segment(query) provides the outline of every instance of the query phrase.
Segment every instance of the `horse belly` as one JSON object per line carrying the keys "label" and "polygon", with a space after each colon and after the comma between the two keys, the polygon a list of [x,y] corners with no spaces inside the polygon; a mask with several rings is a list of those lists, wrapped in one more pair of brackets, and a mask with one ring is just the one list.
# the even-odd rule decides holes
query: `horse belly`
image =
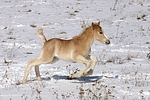
{"label": "horse belly", "polygon": [[61,54],[55,54],[55,57],[59,58],[58,59],[70,62],[75,62],[71,57],[71,55],[67,53],[68,54],[63,54],[65,53]]}

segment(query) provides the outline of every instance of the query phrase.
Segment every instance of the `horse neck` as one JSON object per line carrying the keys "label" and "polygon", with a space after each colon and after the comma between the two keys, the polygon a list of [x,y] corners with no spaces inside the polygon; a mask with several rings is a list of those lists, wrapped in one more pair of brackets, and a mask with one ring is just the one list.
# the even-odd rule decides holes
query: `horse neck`
{"label": "horse neck", "polygon": [[85,31],[81,34],[80,35],[75,37],[75,38],[78,42],[79,43],[84,43],[85,46],[85,44],[90,47],[91,47],[92,44],[94,40],[94,37],[92,36],[94,36],[92,31],[92,27],[87,27],[89,28],[85,29]]}

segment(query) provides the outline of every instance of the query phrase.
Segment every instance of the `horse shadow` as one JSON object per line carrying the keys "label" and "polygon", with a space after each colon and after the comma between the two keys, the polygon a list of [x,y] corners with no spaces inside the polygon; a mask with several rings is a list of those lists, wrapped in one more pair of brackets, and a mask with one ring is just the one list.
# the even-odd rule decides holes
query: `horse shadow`
{"label": "horse shadow", "polygon": [[[95,82],[103,78],[104,76],[104,78],[113,79],[117,79],[119,76],[118,75],[114,76],[105,76],[101,75],[93,76],[94,75],[90,76],[86,76],[79,78],[77,78],[69,79],[69,76],[65,75],[52,75],[54,76],[43,78],[42,79],[42,80],[47,81],[49,81],[53,79],[57,81],[62,80],[66,80],[71,82],[72,83],[90,83]],[[37,80],[35,79],[31,80],[33,81]]]}
{"label": "horse shadow", "polygon": [[73,83],[87,83],[94,82],[101,79],[103,76],[86,76],[79,78],[77,78],[69,79],[69,76],[65,75],[55,75],[51,77],[55,80],[70,80],[72,84]]}

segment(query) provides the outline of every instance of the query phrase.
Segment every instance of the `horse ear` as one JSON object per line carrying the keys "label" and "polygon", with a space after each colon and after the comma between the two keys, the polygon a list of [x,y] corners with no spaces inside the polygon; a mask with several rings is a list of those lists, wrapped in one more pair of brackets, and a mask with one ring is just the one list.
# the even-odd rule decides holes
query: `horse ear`
{"label": "horse ear", "polygon": [[99,20],[98,25],[100,25],[100,21]]}
{"label": "horse ear", "polygon": [[92,21],[92,26],[94,31],[95,25]]}
{"label": "horse ear", "polygon": [[92,21],[92,25],[94,28],[95,25]]}

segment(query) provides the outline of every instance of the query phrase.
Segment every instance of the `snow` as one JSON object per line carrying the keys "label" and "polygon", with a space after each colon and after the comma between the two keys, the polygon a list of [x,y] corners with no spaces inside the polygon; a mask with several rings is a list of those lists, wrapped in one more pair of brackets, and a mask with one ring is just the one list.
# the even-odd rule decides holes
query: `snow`
{"label": "snow", "polygon": [[[146,57],[150,50],[150,0],[1,0],[0,3],[0,48],[0,100],[71,100],[150,100],[150,60]],[[92,54],[98,57],[99,62],[96,67],[92,76],[88,76],[84,78],[73,80],[67,80],[64,78],[77,69],[81,69],[83,65],[79,63],[73,63],[62,61],[58,61],[57,63],[49,65],[41,65],[40,70],[42,81],[40,82],[36,80],[34,69],[31,69],[28,79],[28,84],[22,85],[23,84],[18,85],[17,83],[22,81],[25,69],[28,61],[39,56],[41,48],[43,44],[37,35],[37,27],[43,27],[46,38],[51,38],[55,37],[65,39],[69,39],[81,33],[84,27],[89,25],[93,22],[101,21],[101,25],[106,35],[110,38],[111,44],[107,46],[96,41],[92,46]],[[97,81],[90,81],[91,78],[95,79],[96,76],[101,78]]]}

